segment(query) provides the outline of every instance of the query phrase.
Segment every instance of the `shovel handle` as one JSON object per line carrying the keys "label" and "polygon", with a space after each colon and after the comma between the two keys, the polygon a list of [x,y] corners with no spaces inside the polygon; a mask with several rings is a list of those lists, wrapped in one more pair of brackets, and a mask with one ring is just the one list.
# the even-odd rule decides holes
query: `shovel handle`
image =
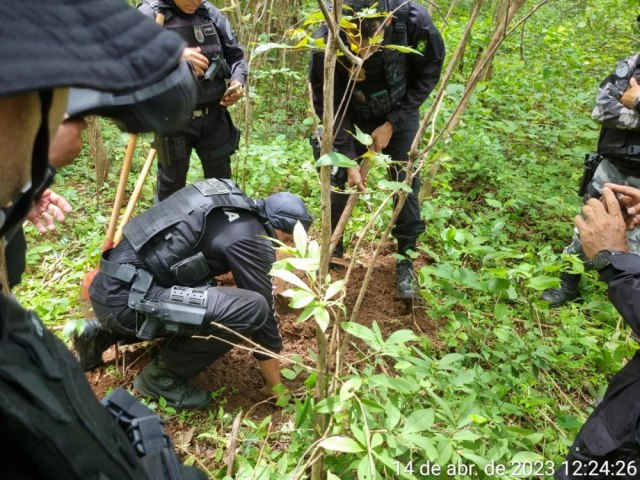
{"label": "shovel handle", "polygon": [[156,154],[156,149],[151,148],[146,159],[128,203],[126,209],[120,222],[120,225],[115,235],[114,244],[117,245],[122,240],[124,227],[128,222],[131,216],[139,198]]}
{"label": "shovel handle", "polygon": [[125,156],[123,163],[118,186],[104,245],[102,250],[106,250],[114,246],[114,237],[116,230],[121,207],[123,203],[126,186],[127,181],[131,170],[133,158],[137,141],[137,134],[130,134]]}

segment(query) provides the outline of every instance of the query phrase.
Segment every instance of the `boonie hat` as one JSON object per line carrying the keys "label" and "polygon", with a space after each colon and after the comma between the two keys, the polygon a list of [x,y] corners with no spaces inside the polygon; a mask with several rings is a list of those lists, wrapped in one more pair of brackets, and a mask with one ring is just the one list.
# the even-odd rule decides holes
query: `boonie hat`
{"label": "boonie hat", "polygon": [[59,87],[81,87],[112,92],[125,92],[145,87],[163,78],[176,67],[185,43],[175,34],[164,29],[120,0],[0,0],[0,97]]}

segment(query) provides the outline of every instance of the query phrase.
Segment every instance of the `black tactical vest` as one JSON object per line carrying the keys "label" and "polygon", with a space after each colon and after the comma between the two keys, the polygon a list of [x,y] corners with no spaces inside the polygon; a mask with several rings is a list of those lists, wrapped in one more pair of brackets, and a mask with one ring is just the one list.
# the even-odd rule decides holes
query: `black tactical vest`
{"label": "black tactical vest", "polygon": [[[160,285],[169,286],[178,283],[184,285],[195,284],[206,277],[209,272],[202,268],[202,254],[197,248],[203,234],[207,215],[214,209],[230,207],[258,213],[256,205],[230,180],[222,179],[204,179],[196,182],[178,191],[157,205],[137,216],[124,227],[124,234],[149,270]],[[194,278],[193,271],[197,268],[200,278]],[[186,281],[183,275],[189,277]]]}
{"label": "black tactical vest", "polygon": [[[352,97],[351,106],[359,118],[366,122],[383,117],[396,107],[407,92],[407,54],[391,49],[383,48],[382,53],[384,61],[384,76],[386,83],[386,89],[378,92],[371,92],[363,98]],[[386,30],[383,44],[390,45],[408,46],[407,25],[409,10],[409,4],[403,1],[399,7],[396,2],[390,2],[389,8],[395,12],[391,29]],[[366,75],[376,75],[378,72],[366,70]]]}
{"label": "black tactical vest", "polygon": [[[637,175],[640,168],[640,130],[634,129],[619,129],[602,126],[598,142],[598,152],[621,169],[629,171]],[[611,78],[611,81],[615,81],[619,90],[626,90],[631,77],[640,75],[640,69],[637,64],[635,68],[617,69]],[[625,65],[622,61],[619,65]]]}
{"label": "black tactical vest", "polygon": [[[201,53],[209,59],[211,66],[213,62],[223,62],[224,60],[220,38],[214,24],[215,13],[205,1],[194,14],[187,17],[177,14],[173,5],[168,2],[159,0],[145,0],[139,9],[145,13],[151,9],[156,14],[162,12],[165,16],[164,27],[176,33],[187,42],[188,47],[200,47]],[[216,103],[221,99],[226,87],[224,79],[219,75],[210,79],[198,78],[198,106]]]}
{"label": "black tactical vest", "polygon": [[36,316],[5,296],[0,294],[0,430],[5,441],[0,455],[2,478],[78,480],[90,480],[147,479],[146,475],[127,437],[113,418],[97,400],[77,362],[63,343],[47,330]]}

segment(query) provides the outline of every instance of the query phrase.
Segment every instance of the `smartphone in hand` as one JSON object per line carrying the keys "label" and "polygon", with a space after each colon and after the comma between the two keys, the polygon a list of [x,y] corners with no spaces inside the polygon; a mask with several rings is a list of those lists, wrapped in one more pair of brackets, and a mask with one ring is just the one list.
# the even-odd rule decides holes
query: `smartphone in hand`
{"label": "smartphone in hand", "polygon": [[235,84],[235,85],[228,87],[224,94],[222,98],[224,98],[228,96],[229,95],[231,95],[242,89],[242,84]]}

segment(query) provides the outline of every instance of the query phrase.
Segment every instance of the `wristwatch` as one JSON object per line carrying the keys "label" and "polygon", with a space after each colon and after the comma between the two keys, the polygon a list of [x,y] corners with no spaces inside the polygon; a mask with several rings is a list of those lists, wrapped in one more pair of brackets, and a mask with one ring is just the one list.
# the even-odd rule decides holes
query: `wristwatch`
{"label": "wristwatch", "polygon": [[623,254],[624,252],[608,249],[604,249],[599,251],[592,257],[591,262],[596,270],[601,271],[607,267],[611,264],[611,256],[616,255]]}

